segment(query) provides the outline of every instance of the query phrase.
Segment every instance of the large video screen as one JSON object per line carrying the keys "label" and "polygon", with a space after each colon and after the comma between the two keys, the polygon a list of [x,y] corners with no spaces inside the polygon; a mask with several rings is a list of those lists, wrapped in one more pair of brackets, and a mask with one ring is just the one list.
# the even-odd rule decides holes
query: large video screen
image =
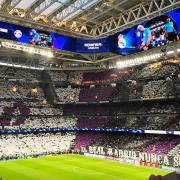
{"label": "large video screen", "polygon": [[36,45],[37,46],[53,48],[53,49],[69,51],[80,53],[100,53],[111,52],[116,53],[122,55],[126,55],[134,53],[141,51],[146,51],[152,48],[156,47],[163,46],[171,42],[179,41],[180,27],[180,9],[169,12],[163,15],[142,23],[111,36],[101,39],[95,39],[93,40],[76,38],[62,35],[53,32],[43,31],[36,28],[31,28],[13,24],[0,21],[0,39],[6,39],[24,43]]}
{"label": "large video screen", "polygon": [[74,51],[75,53],[76,38],[74,38],[57,34],[52,32],[43,31],[35,28],[30,28],[22,26],[4,22],[0,22],[0,38],[5,39],[11,40],[24,43],[31,44],[43,47],[47,47],[56,49],[61,50]]}
{"label": "large video screen", "polygon": [[[155,18],[137,25],[132,28],[126,30],[116,34],[110,37],[110,41],[111,47],[110,51],[112,51],[123,55],[127,55],[135,52],[142,51],[146,51],[152,48],[156,47],[163,46],[169,43],[179,41],[180,27],[180,21],[179,23],[180,15],[180,11],[179,9],[167,13],[164,15]],[[116,46],[112,45],[116,44]]]}

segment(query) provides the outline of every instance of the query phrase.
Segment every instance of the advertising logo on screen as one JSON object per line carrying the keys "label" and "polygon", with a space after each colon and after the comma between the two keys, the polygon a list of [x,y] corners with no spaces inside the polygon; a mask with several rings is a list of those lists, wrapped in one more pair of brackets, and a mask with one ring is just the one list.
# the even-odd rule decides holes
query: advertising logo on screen
{"label": "advertising logo on screen", "polygon": [[123,36],[123,34],[120,34],[118,37],[118,47],[120,48],[124,48],[126,45],[126,41]]}
{"label": "advertising logo on screen", "polygon": [[8,33],[8,29],[2,28],[0,28],[0,32],[7,33]]}
{"label": "advertising logo on screen", "polygon": [[14,33],[14,36],[17,38],[21,38],[22,36],[22,32],[20,30],[16,30]]}

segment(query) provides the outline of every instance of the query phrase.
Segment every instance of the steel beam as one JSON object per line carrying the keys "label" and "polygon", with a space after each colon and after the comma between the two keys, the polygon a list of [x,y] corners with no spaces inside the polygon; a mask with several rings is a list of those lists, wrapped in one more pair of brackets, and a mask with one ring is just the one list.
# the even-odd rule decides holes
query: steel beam
{"label": "steel beam", "polygon": [[38,7],[36,7],[34,11],[35,11],[37,15],[39,15],[48,8],[55,3],[58,2],[62,4],[60,1],[56,0],[45,0],[47,1],[43,1]]}
{"label": "steel beam", "polygon": [[12,0],[4,0],[4,1],[1,5],[1,9],[6,12],[8,7],[10,6]]}
{"label": "steel beam", "polygon": [[17,6],[21,1],[22,0],[12,0],[10,6],[9,12]]}
{"label": "steel beam", "polygon": [[52,13],[50,13],[52,14],[47,17],[50,19],[51,19],[55,16],[57,16],[57,14],[58,14],[68,7],[71,6],[72,6],[73,2],[74,4],[76,0],[70,0],[68,1],[62,5],[62,6],[58,8]]}
{"label": "steel beam", "polygon": [[[92,2],[94,0],[78,0],[76,1],[65,9],[60,13],[56,16],[62,20],[66,20],[67,18],[73,14],[75,14],[73,17],[77,16],[81,13],[85,11],[87,9],[100,2],[101,1],[103,0],[98,0],[93,3],[94,4],[91,4]],[[88,4],[90,4],[92,5],[89,6],[88,8]],[[78,11],[80,12],[76,14],[74,13],[78,12]]]}
{"label": "steel beam", "polygon": [[101,16],[116,8],[121,5],[128,2],[128,0],[123,0],[118,3],[114,5],[109,8],[108,8],[105,10],[97,14],[96,14],[88,19],[87,18],[87,22],[86,20],[83,24],[85,24],[94,20],[95,19],[96,19]]}
{"label": "steel beam", "polygon": [[35,10],[35,8],[39,6],[44,0],[38,0],[38,1],[31,5],[31,6],[27,11],[25,17],[27,18],[31,18],[30,14]]}
{"label": "steel beam", "polygon": [[147,19],[155,17],[164,13],[173,8],[179,8],[180,6],[180,1],[178,0],[160,0],[162,1],[156,0],[151,0],[147,3],[142,3],[138,5],[135,7],[131,8],[115,17],[111,17],[111,18],[101,23],[101,25],[96,26],[94,29],[93,35],[98,38],[101,37],[109,35],[119,31],[130,27],[136,23],[138,23],[146,20]]}

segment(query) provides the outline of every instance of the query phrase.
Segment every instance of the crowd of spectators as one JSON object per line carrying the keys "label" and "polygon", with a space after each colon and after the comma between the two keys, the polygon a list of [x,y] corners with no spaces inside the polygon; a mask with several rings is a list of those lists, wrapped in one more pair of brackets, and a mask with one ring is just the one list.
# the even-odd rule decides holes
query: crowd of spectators
{"label": "crowd of spectators", "polygon": [[[168,130],[172,129],[169,127],[175,122],[179,122],[179,115],[178,117],[170,116],[171,115],[164,116],[152,115],[144,116],[141,115],[137,116],[123,116],[112,118],[109,121],[105,126],[105,127],[110,128],[119,128],[136,129],[154,130]],[[180,130],[180,126],[178,125],[176,125],[174,129],[173,127],[173,130]]]}
{"label": "crowd of spectators", "polygon": [[73,72],[69,72],[68,77],[68,82],[71,84],[75,84],[80,85],[82,83],[83,77],[83,73],[80,71],[71,71]]}
{"label": "crowd of spectators", "polygon": [[8,135],[0,135],[0,159],[2,159],[8,157],[27,156],[35,154],[41,154],[46,153],[46,154],[58,152],[65,150],[68,150],[71,146],[75,138],[75,135],[71,133],[62,134],[60,133],[53,134],[51,133],[42,133],[40,134],[28,134]]}
{"label": "crowd of spectators", "polygon": [[0,66],[0,77],[3,78],[18,79],[22,79],[28,81],[34,81],[32,82],[38,81],[40,80],[41,72],[41,71],[26,69],[11,67],[4,66]]}
{"label": "crowd of spectators", "polygon": [[127,134],[111,133],[107,134],[106,132],[101,138],[92,140],[88,145],[96,146],[100,146],[104,147],[111,148],[126,150],[130,150],[144,152],[161,154],[162,155],[167,154],[171,152],[176,149],[177,147],[179,151],[179,145],[180,141],[178,137],[176,137],[165,135],[158,135],[140,134],[142,135],[134,134]]}
{"label": "crowd of spectators", "polygon": [[79,98],[80,88],[71,88],[71,86],[66,87],[68,88],[59,88],[55,89],[56,95],[57,93],[58,101],[61,102],[67,102],[65,103],[72,102],[78,102],[79,100]]}
{"label": "crowd of spectators", "polygon": [[48,71],[48,73],[50,76],[52,81],[55,82],[66,82],[68,77],[67,73],[66,73],[62,71]]}
{"label": "crowd of spectators", "polygon": [[37,128],[35,129],[46,128],[72,128],[76,127],[77,119],[78,118],[64,117],[59,117],[53,116],[55,117],[46,117],[48,118],[42,117],[37,118],[39,117],[31,117],[27,118],[25,122],[19,127],[22,129],[30,129]]}
{"label": "crowd of spectators", "polygon": [[174,80],[169,77],[165,78],[167,79],[157,80],[152,80],[144,82],[129,81],[127,82],[117,84],[116,87],[109,86],[103,87],[92,87],[84,88],[86,87],[77,88],[73,88],[69,86],[68,88],[59,88],[59,87],[55,89],[59,101],[63,102],[79,102],[77,101],[84,102],[106,101],[120,101],[120,102],[136,100],[147,99],[163,98],[178,97],[179,95],[178,89],[175,84]]}
{"label": "crowd of spectators", "polygon": [[[157,130],[176,130],[180,131],[180,118],[179,114],[180,110],[179,102],[174,101],[162,102],[158,101],[151,103],[148,101],[134,101],[132,100],[165,99],[178,98],[179,65],[171,63],[156,63],[152,64],[128,68],[121,70],[114,70],[95,72],[80,72],[74,71],[70,72],[60,71],[47,71],[54,89],[58,102],[67,103],[67,105],[55,104],[42,103],[45,98],[46,92],[43,88],[43,79],[41,79],[42,72],[12,68],[0,67],[0,100],[0,129],[19,129],[62,128],[123,128],[134,129]],[[41,134],[36,134],[0,135],[0,157],[5,156],[10,156],[22,154],[28,155],[33,153],[54,152],[64,149],[68,149],[73,143],[76,149],[84,146],[93,145],[123,149],[133,150],[173,155],[180,152],[179,141],[177,137],[169,136],[133,134],[105,133],[94,133],[82,133],[61,135],[61,133],[52,134],[47,133]],[[99,101],[113,102],[111,101],[121,102],[125,102],[124,104],[114,104],[108,103],[96,104],[81,104],[80,102],[101,102]],[[67,84],[62,86],[55,82],[61,82]],[[16,102],[20,99],[25,102]],[[44,84],[48,86],[48,81]],[[77,101],[79,105],[73,103]],[[131,101],[131,103],[126,102]]]}
{"label": "crowd of spectators", "polygon": [[33,103],[31,103],[30,106],[28,102],[24,102],[18,101],[20,102],[13,102],[15,103],[10,102],[6,102],[6,103],[1,102],[0,113],[0,129],[30,129],[37,128],[35,129],[44,128],[58,128],[75,127],[77,121],[75,117],[65,116],[63,116],[63,109],[62,107],[54,108],[56,107],[51,107],[41,106],[41,104],[38,105],[40,106],[33,106],[32,107]]}
{"label": "crowd of spectators", "polygon": [[173,79],[169,77],[168,77],[165,79],[154,80],[138,81],[138,82],[133,80],[127,82],[121,83],[117,85],[117,89],[113,97],[113,101],[129,101],[146,99],[153,99],[162,98],[166,99],[167,98],[176,97],[176,98],[180,95],[179,90],[177,86],[180,86],[177,81],[179,80],[177,78]]}
{"label": "crowd of spectators", "polygon": [[76,139],[75,137],[74,145],[75,149],[80,149],[82,147],[87,147],[89,145],[93,142],[97,140],[103,136],[103,134],[101,133],[92,132],[94,133],[87,132],[89,133],[82,133],[80,132],[76,134]]}
{"label": "crowd of spectators", "polygon": [[60,71],[48,71],[52,81],[55,82],[67,82],[71,84],[83,85],[96,84],[105,84],[115,82],[119,80],[120,79],[127,79],[128,75],[128,69],[126,68],[127,69],[104,71],[90,72],[72,71],[68,72]]}
{"label": "crowd of spectators", "polygon": [[0,99],[15,99],[13,100],[20,99],[44,99],[44,94],[43,90],[38,84],[34,84],[22,82],[3,81],[0,81]]}
{"label": "crowd of spectators", "polygon": [[43,108],[45,107],[31,107],[30,110],[30,115],[33,115],[38,116],[36,115],[45,116],[52,116],[63,115],[63,111],[62,107],[57,108],[49,107]]}
{"label": "crowd of spectators", "polygon": [[67,72],[61,71],[48,71],[48,75],[49,74],[52,81],[55,82],[62,82],[72,84],[81,84],[82,82],[83,77],[83,73],[78,71]]}
{"label": "crowd of spectators", "polygon": [[75,128],[77,123],[77,118],[67,117],[61,117],[63,116],[58,117],[54,116],[50,117],[40,116],[39,117],[35,116],[30,116],[25,119],[20,117],[18,118],[4,119],[0,120],[0,130],[1,128],[6,129],[11,129],[9,130],[16,129],[36,129],[47,128],[45,129],[52,128]]}
{"label": "crowd of spectators", "polygon": [[158,98],[165,97],[173,95],[173,84],[169,84],[169,87],[168,84],[165,80],[156,80],[158,81],[152,80],[154,81],[151,81],[144,85],[142,91],[142,98],[150,99],[153,98]]}
{"label": "crowd of spectators", "polygon": [[83,106],[69,106],[62,108],[62,106],[57,108],[51,107],[28,107],[27,104],[23,104],[19,103],[21,105],[14,107],[11,103],[11,106],[1,106],[0,111],[0,124],[1,129],[16,129],[21,128],[25,129],[40,128],[40,127],[45,128],[55,127],[70,128],[76,127],[81,128],[120,128],[137,129],[156,130],[180,130],[179,112],[180,108],[176,102],[172,102],[164,104],[164,102],[158,102],[149,104],[145,102],[139,106],[135,106],[135,104],[113,105],[109,106],[104,105],[98,106],[91,105]]}
{"label": "crowd of spectators", "polygon": [[[43,103],[43,100],[42,102],[40,101],[33,100],[29,99],[31,100],[27,100],[25,101],[24,99],[23,104],[24,104],[30,108],[36,108],[41,109],[45,107],[48,108],[52,107],[53,106],[48,103]],[[0,112],[2,112],[4,107],[6,106],[11,107],[15,104],[13,103],[17,103],[18,102],[17,99],[9,99],[11,100],[2,99],[0,102]],[[21,100],[20,102],[22,102]]]}
{"label": "crowd of spectators", "polygon": [[173,139],[170,141],[165,141],[167,140],[161,141],[163,140],[159,141],[161,140],[154,142],[156,143],[151,144],[143,149],[144,152],[150,153],[154,153],[162,155],[167,154],[168,154],[168,152],[174,148],[178,143],[175,139],[175,142]]}
{"label": "crowd of spectators", "polygon": [[83,75],[82,85],[83,84],[104,84],[116,82],[120,80],[123,81],[123,80],[127,80],[129,76],[129,73],[127,68],[123,68],[125,69],[117,70],[102,71],[98,72],[85,72]]}
{"label": "crowd of spectators", "polygon": [[168,63],[169,64],[165,63],[166,64],[160,63],[155,63],[148,65],[144,67],[137,73],[137,77],[138,79],[149,78],[155,78],[155,79],[168,76],[176,74],[178,74],[180,70],[180,68],[178,64]]}
{"label": "crowd of spectators", "polygon": [[[93,101],[129,101],[145,99],[163,98],[167,98],[178,97],[180,94],[179,92],[180,88],[180,82],[179,77],[180,67],[179,63],[173,63],[168,61],[164,63],[162,62],[145,65],[118,70],[114,70],[95,72],[83,72],[85,73],[75,71],[73,72],[61,72],[63,71],[56,72],[50,72],[51,78],[53,81],[58,81],[58,76],[60,82],[62,76],[63,80],[70,84],[75,84],[79,86],[71,88],[70,86],[66,89],[67,88],[54,87],[59,101],[68,102],[67,99],[72,99],[70,102],[75,101],[73,102],[81,101],[85,101],[89,102]],[[53,73],[56,75],[53,80]],[[67,98],[67,94],[72,94]],[[89,87],[88,85],[93,85],[93,87]],[[60,96],[65,98],[59,99]],[[76,91],[76,93],[72,92]]]}
{"label": "crowd of spectators", "polygon": [[180,142],[179,144],[169,151],[168,154],[170,156],[180,156]]}

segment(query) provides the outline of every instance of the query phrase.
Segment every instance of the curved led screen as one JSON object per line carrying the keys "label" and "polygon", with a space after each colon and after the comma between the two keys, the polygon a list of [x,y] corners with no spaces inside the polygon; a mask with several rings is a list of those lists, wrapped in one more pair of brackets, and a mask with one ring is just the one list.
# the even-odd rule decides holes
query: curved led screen
{"label": "curved led screen", "polygon": [[53,49],[70,51],[80,53],[100,53],[111,52],[123,55],[127,55],[136,52],[142,51],[146,51],[149,49],[160,46],[163,46],[171,42],[179,40],[180,28],[180,21],[179,23],[180,15],[180,9],[171,11],[161,16],[148,21],[146,21],[133,27],[120,32],[106,38],[100,39],[91,40],[75,38],[62,35],[52,32],[48,32],[36,29],[37,28],[30,28],[18,25],[8,23],[4,22],[0,22],[0,38],[5,39],[11,40],[23,43],[37,45],[37,46],[53,48]]}

